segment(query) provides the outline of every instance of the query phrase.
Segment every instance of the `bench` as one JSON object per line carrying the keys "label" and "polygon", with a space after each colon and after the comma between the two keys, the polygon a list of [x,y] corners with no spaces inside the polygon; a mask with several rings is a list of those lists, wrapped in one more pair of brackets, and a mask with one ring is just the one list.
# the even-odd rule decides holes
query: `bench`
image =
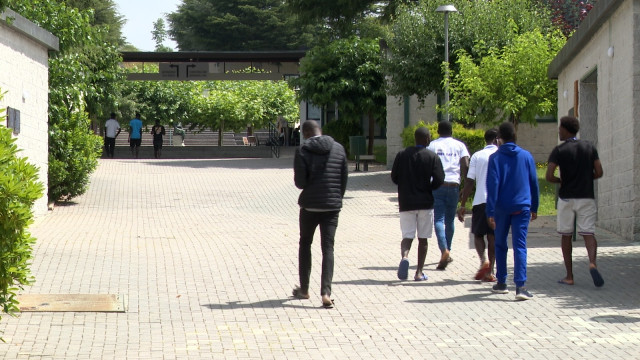
{"label": "bench", "polygon": [[369,162],[371,162],[375,160],[375,156],[374,155],[370,155],[364,154],[366,155],[360,155],[356,156],[356,164],[355,171],[360,171],[360,162],[364,163],[363,164],[363,171],[368,171],[368,166]]}

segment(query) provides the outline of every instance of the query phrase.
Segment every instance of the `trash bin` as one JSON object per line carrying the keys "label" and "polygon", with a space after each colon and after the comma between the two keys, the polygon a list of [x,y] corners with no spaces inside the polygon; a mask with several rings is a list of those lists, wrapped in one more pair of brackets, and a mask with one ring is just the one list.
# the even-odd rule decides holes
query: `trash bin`
{"label": "trash bin", "polygon": [[350,151],[350,155],[354,156],[357,161],[359,157],[361,155],[367,154],[366,153],[366,140],[364,136],[349,136]]}

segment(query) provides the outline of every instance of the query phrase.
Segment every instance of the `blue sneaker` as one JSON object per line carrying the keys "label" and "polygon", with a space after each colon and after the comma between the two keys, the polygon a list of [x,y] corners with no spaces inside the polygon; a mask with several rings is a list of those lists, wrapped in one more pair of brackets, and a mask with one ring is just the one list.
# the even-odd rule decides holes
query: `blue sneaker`
{"label": "blue sneaker", "polygon": [[402,259],[399,265],[397,275],[400,280],[407,280],[408,276],[409,264],[409,260],[407,259]]}
{"label": "blue sneaker", "polygon": [[492,292],[495,293],[503,294],[507,294],[509,291],[507,287],[506,283],[496,283],[492,288]]}
{"label": "blue sneaker", "polygon": [[533,295],[524,287],[517,287],[516,290],[516,294],[515,296],[516,300],[529,300],[533,298]]}

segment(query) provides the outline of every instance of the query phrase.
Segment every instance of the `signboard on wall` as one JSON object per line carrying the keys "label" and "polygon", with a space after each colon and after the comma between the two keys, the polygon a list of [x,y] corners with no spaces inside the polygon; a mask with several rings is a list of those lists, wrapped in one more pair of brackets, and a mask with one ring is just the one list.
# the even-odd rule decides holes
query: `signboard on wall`
{"label": "signboard on wall", "polygon": [[206,80],[209,72],[209,63],[190,63],[159,63],[159,72],[162,80]]}

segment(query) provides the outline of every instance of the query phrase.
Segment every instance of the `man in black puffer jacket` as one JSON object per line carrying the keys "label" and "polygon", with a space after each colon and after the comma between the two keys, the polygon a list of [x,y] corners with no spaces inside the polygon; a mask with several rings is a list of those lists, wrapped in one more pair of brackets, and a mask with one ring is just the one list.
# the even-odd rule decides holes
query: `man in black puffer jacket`
{"label": "man in black puffer jacket", "polygon": [[308,120],[303,123],[301,127],[304,143],[296,152],[294,162],[294,179],[296,187],[302,190],[298,202],[300,209],[299,221],[300,231],[299,254],[299,269],[300,287],[296,287],[293,291],[293,296],[300,299],[309,299],[309,282],[311,267],[311,246],[316,228],[320,225],[321,246],[323,257],[322,264],[321,287],[322,305],[327,308],[333,307],[333,302],[330,298],[334,264],[334,238],[338,222],[339,213],[342,207],[342,200],[346,190],[348,171],[346,156],[343,146],[327,135],[322,135],[320,127],[315,120]]}

